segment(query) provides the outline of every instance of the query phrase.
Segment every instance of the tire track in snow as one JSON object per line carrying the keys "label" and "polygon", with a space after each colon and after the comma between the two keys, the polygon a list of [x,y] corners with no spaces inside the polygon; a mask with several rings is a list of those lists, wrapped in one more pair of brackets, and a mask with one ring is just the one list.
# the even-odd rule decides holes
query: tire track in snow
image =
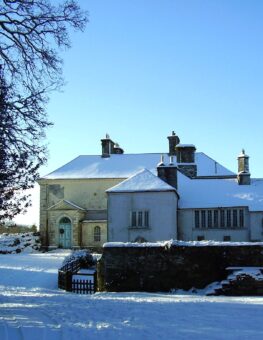
{"label": "tire track in snow", "polygon": [[[53,339],[53,338],[62,340],[67,339],[64,336],[63,328],[61,324],[61,321],[59,321],[52,315],[54,314],[52,310],[48,312],[42,309],[40,310],[39,311],[39,315],[42,321],[44,321],[43,319],[46,318],[47,322],[45,322],[45,325],[43,335],[43,340],[48,340]],[[56,333],[56,337],[54,337],[55,334],[53,333]],[[41,316],[41,315],[45,317],[43,318]],[[47,325],[50,325],[48,328]],[[52,327],[50,327],[51,325],[52,323]]]}
{"label": "tire track in snow", "polygon": [[4,338],[2,338],[2,334],[0,333],[1,336],[0,339],[11,340],[28,340],[24,337],[20,323],[15,316],[11,317],[7,317],[7,316],[1,318],[1,322],[3,325],[4,330],[3,332]]}
{"label": "tire track in snow", "polygon": [[3,319],[3,317],[1,317],[0,320],[0,339],[7,340],[8,340],[8,336],[6,323]]}

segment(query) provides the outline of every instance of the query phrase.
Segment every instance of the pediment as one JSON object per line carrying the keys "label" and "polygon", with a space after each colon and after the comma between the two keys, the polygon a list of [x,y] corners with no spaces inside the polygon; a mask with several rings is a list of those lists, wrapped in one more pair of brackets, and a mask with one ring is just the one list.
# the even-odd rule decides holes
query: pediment
{"label": "pediment", "polygon": [[48,208],[48,210],[80,210],[84,211],[86,210],[73,202],[66,200],[62,200]]}

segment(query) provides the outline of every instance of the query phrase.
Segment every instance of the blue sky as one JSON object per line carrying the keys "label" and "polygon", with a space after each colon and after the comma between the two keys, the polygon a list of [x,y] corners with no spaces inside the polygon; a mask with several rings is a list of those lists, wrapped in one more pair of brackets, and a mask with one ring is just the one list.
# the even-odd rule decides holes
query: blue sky
{"label": "blue sky", "polygon": [[[237,170],[237,156],[243,147],[250,158],[250,169],[253,177],[263,177],[262,129],[263,121],[262,109],[263,71],[262,55],[263,49],[263,1],[227,0],[143,0],[110,0],[79,0],[80,5],[89,12],[89,23],[84,33],[71,33],[72,48],[64,53],[64,75],[67,83],[62,92],[52,94],[48,108],[49,119],[55,124],[47,133],[49,152],[48,166],[41,168],[41,175],[47,174],[80,154],[100,154],[101,150],[100,139],[107,133],[124,148],[126,153],[154,152],[168,152],[167,136],[173,130],[178,134],[182,143],[194,143],[198,151],[202,151],[233,171]],[[32,218],[32,213],[27,215],[28,220]]]}

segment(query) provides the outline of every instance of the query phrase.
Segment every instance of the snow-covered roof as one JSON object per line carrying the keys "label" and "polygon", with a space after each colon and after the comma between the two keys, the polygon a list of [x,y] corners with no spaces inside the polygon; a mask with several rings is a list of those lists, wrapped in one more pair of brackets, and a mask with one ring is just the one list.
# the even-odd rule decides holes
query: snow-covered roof
{"label": "snow-covered roof", "polygon": [[129,178],[109,189],[105,191],[110,193],[119,192],[138,192],[138,191],[142,192],[148,191],[146,192],[153,191],[176,191],[176,189],[165,182],[158,177],[152,174],[149,170],[145,169],[142,169],[137,173]]}
{"label": "snow-covered roof", "polygon": [[[156,175],[156,166],[160,161],[161,155],[164,155],[164,163],[169,165],[170,161],[168,154],[156,153],[146,153],[144,154],[118,154],[110,155],[110,157],[104,158],[99,155],[83,155],[79,156],[63,166],[43,177],[43,179],[72,179],[105,178],[127,178],[133,175],[142,169],[146,168]],[[218,163],[216,162],[205,154],[201,152],[195,154],[195,162],[197,165],[197,176],[223,176],[236,175]],[[174,164],[176,164],[176,158],[174,155]]]}
{"label": "snow-covered roof", "polygon": [[251,179],[251,185],[239,185],[236,179],[194,179],[192,180],[178,172],[178,192],[180,196],[179,204],[179,208],[205,208],[222,207],[243,206],[247,206],[250,211],[263,211],[263,179]]}

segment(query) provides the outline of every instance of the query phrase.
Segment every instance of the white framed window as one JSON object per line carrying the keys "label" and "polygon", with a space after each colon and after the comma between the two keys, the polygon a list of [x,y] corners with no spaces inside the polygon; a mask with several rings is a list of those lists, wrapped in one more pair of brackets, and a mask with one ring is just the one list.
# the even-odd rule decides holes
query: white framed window
{"label": "white framed window", "polygon": [[244,227],[244,211],[243,210],[239,210],[239,225],[240,227]]}
{"label": "white framed window", "polygon": [[238,226],[237,211],[235,208],[233,211],[233,227],[237,227]]}
{"label": "white framed window", "polygon": [[231,210],[228,209],[227,212],[227,226],[228,228],[232,226],[231,221]]}
{"label": "white framed window", "polygon": [[200,228],[200,211],[196,210],[195,211],[195,228]]}
{"label": "white framed window", "polygon": [[101,240],[101,228],[99,226],[95,226],[94,229],[94,242],[100,242]]}
{"label": "white framed window", "polygon": [[204,209],[194,210],[194,228],[199,229],[222,228],[226,229],[243,228],[245,227],[244,218],[244,209],[236,208],[230,209],[218,208],[216,209]]}
{"label": "white framed window", "polygon": [[206,228],[207,224],[206,223],[206,212],[207,211],[203,210],[201,212],[201,226],[202,228]]}
{"label": "white framed window", "polygon": [[225,228],[225,210],[222,210],[221,208],[220,213],[220,226],[221,228]]}
{"label": "white framed window", "polygon": [[132,211],[131,216],[131,225],[132,227],[136,227],[137,225],[137,212],[136,211]]}
{"label": "white framed window", "polygon": [[144,225],[145,227],[149,227],[149,211],[144,211]]}
{"label": "white framed window", "polygon": [[214,228],[218,228],[218,221],[219,211],[218,210],[214,210],[213,223],[214,221],[213,226]]}
{"label": "white framed window", "polygon": [[131,214],[131,227],[136,228],[145,228],[149,227],[149,211],[147,210],[139,210],[137,211],[132,211]]}

